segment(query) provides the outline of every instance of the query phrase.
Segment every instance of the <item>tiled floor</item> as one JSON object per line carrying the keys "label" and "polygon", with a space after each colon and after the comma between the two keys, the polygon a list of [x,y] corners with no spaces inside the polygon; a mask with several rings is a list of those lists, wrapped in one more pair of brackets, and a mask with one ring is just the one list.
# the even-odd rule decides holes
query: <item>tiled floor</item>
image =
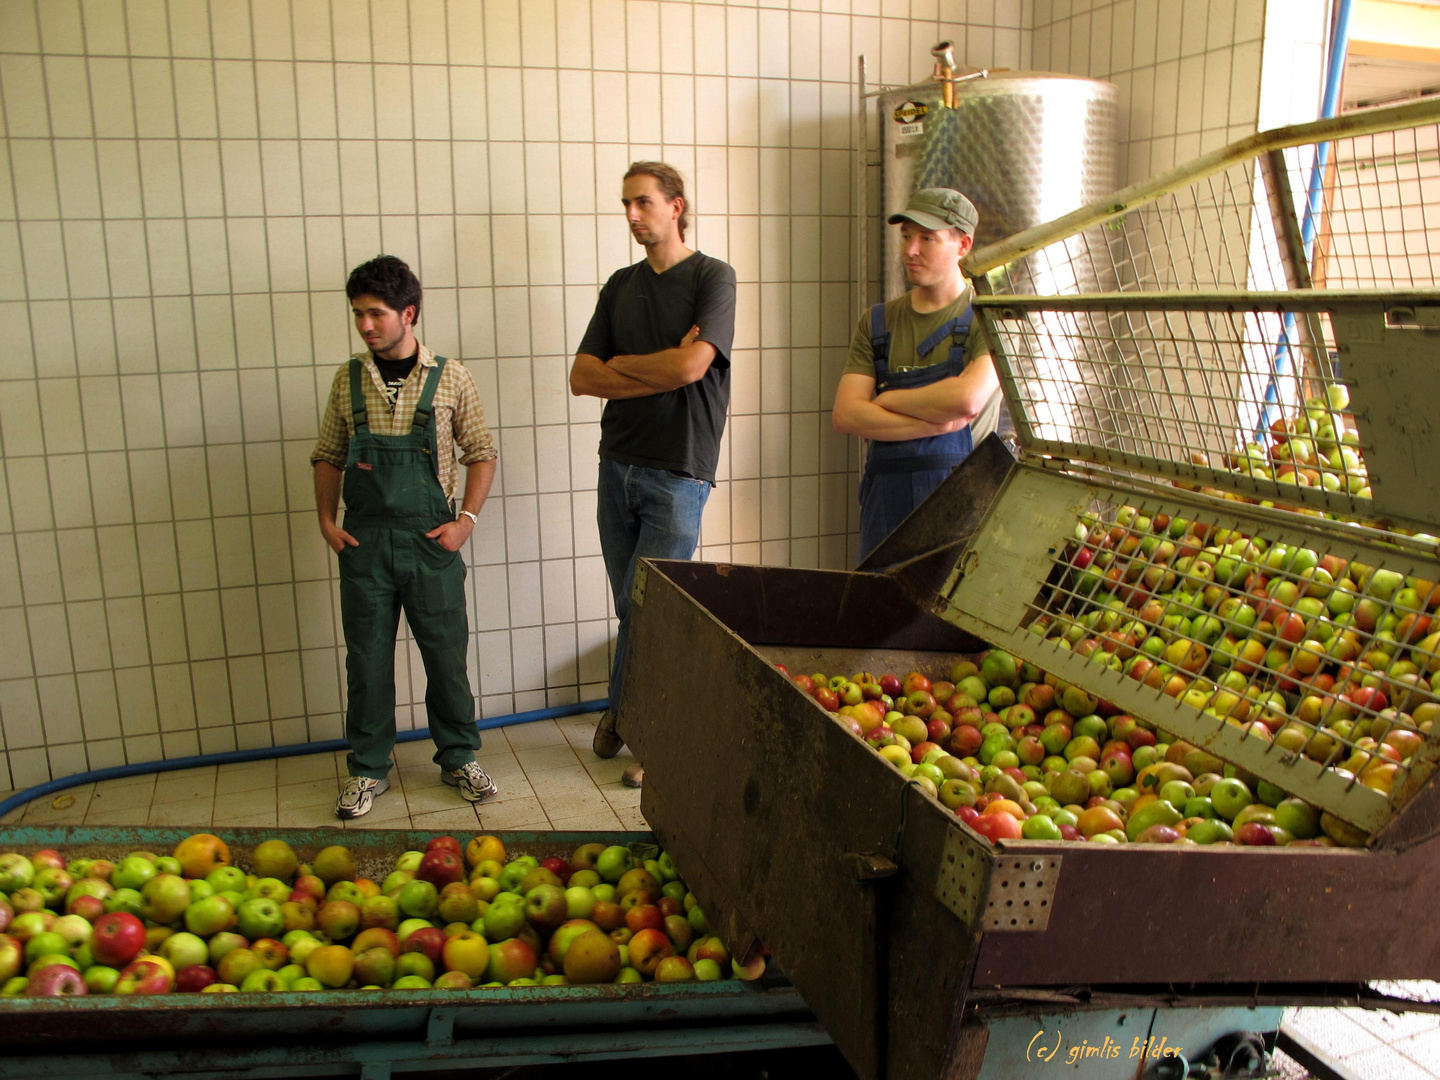
{"label": "tiled floor", "polygon": [[108,781],[73,788],[12,811],[1,823],[51,824],[297,827],[608,831],[647,829],[639,810],[640,790],[624,787],[619,776],[633,760],[627,748],[610,760],[598,759],[590,749],[597,713],[485,731],[477,759],[498,784],[499,798],[478,806],[466,803],[455,789],[442,784],[428,739],[396,745],[390,789],[364,818],[341,823],[332,813],[340,782],[346,775],[344,752],[209,767]]}
{"label": "tiled floor", "polygon": [[[1435,1080],[1440,1077],[1440,1015],[1429,1013],[1394,1014],[1375,1010],[1338,1008],[1334,1009],[1299,1009],[1288,1011],[1284,1024],[1359,1080]],[[1406,996],[1430,997],[1426,994],[1410,994]],[[1416,985],[1434,987],[1433,983]]]}

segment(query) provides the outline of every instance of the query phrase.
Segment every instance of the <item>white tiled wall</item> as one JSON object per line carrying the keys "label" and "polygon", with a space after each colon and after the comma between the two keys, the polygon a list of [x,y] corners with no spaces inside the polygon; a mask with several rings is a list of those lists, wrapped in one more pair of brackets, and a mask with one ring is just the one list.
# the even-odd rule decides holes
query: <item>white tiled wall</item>
{"label": "white tiled wall", "polygon": [[1261,129],[1316,117],[1329,4],[1322,0],[1035,0],[1033,51],[1035,67],[1112,80],[1120,92],[1123,184],[1134,182]]}
{"label": "white tiled wall", "polygon": [[[348,268],[383,250],[411,260],[427,285],[421,337],[474,373],[501,447],[500,479],[471,542],[472,681],[486,715],[603,695],[611,608],[593,520],[599,402],[567,395],[566,369],[605,276],[634,258],[617,202],[620,177],[631,159],[664,157],[691,178],[695,245],[734,264],[740,282],[730,427],[702,535],[701,557],[836,568],[848,559],[853,451],[829,430],[828,409],[851,325],[851,190],[854,56],[869,55],[871,80],[896,86],[928,75],[932,43],[950,37],[967,64],[1084,71],[1120,82],[1128,110],[1131,169],[1147,170],[1256,124],[1261,0],[1144,0],[1088,5],[1057,0],[795,0],[792,4],[560,0],[0,0],[0,309],[8,332],[0,364],[0,789],[121,762],[340,736],[344,675],[333,565],[315,529],[308,456],[333,368],[355,347],[342,290]],[[422,670],[405,641],[396,658],[401,727],[424,722]]]}
{"label": "white tiled wall", "polygon": [[[421,337],[474,372],[501,448],[501,475],[470,546],[474,686],[486,715],[604,695],[611,607],[593,521],[599,402],[568,396],[566,369],[605,276],[635,257],[617,202],[621,174],[633,158],[664,157],[690,177],[696,245],[735,264],[740,284],[731,429],[703,532],[703,557],[839,567],[847,556],[848,455],[826,415],[849,324],[852,57],[865,51],[882,79],[899,84],[926,73],[934,39],[968,36],[976,51],[1018,62],[1029,3],[868,0],[782,5],[586,0],[0,0],[0,304],[9,333],[0,361],[0,789],[127,761],[340,736],[344,675],[332,562],[315,529],[308,456],[333,369],[354,347],[342,287],[349,267],[383,250],[411,260],[427,286]],[[396,661],[402,726],[425,722],[419,657],[403,642]]]}

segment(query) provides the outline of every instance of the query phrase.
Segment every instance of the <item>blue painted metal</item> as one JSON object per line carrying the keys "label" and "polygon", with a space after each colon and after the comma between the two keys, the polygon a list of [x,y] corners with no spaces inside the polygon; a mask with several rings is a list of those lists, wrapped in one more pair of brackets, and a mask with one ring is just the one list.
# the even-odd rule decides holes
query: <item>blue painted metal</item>
{"label": "blue painted metal", "polygon": [[[38,798],[84,784],[119,778],[215,765],[228,764],[346,750],[349,745],[346,740],[338,739],[189,756],[92,770],[52,780],[18,791],[0,802],[0,817]],[[477,720],[477,730],[489,730],[606,709],[609,705],[607,698]],[[415,741],[429,737],[428,727],[397,732],[397,742]]]}
{"label": "blue painted metal", "polygon": [[[1336,116],[1347,51],[1353,0],[1338,0],[1335,21],[1335,28],[1327,58],[1326,77],[1319,119],[1328,119]],[[1318,220],[1323,207],[1323,180],[1331,144],[1323,141],[1317,145],[1307,188],[1307,197],[1301,225],[1301,237],[1307,265],[1313,263],[1313,247],[1318,228]],[[1255,435],[1256,440],[1266,439],[1273,415],[1272,406],[1279,404],[1277,379],[1289,373],[1295,330],[1295,317],[1293,312],[1285,312],[1281,336],[1272,359],[1272,371],[1267,386],[1260,418]]]}
{"label": "blue painted metal", "polygon": [[1200,1059],[1218,1039],[1234,1032],[1268,1032],[1278,1030],[1284,1007],[1251,1007],[1106,1009],[1042,1014],[989,1020],[989,1038],[978,1080],[1013,1080],[1018,1077],[1039,1077],[1053,1074],[1083,1080],[1112,1080],[1153,1076],[1156,1064],[1178,1061],[1177,1053],[1190,1063]]}
{"label": "blue painted metal", "polygon": [[14,1080],[70,1080],[82,1076],[104,1077],[108,1080],[151,1080],[158,1076],[203,1080],[235,1080],[242,1077],[285,1077],[354,1076],[358,1066],[363,1077],[388,1077],[392,1071],[501,1067],[555,1063],[567,1063],[824,1046],[832,1041],[814,1019],[792,1019],[781,1022],[740,1024],[679,1024],[662,1027],[613,1027],[609,1030],[499,1033],[438,1048],[415,1042],[376,1041],[317,1045],[219,1045],[197,1050],[148,1048],[141,1052],[6,1056],[3,1075]]}

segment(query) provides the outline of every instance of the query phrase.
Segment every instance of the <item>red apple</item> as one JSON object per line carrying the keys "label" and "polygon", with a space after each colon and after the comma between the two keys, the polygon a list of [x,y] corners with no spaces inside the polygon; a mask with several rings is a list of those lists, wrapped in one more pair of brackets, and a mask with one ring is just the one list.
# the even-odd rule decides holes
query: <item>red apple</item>
{"label": "red apple", "polygon": [[326,887],[322,880],[312,874],[296,877],[293,887],[293,891],[305,893],[313,897],[317,904],[326,897]]}
{"label": "red apple", "polygon": [[402,952],[419,952],[425,955],[436,965],[440,964],[447,938],[443,930],[436,927],[422,927],[415,930],[408,935],[401,947]]}
{"label": "red apple", "polygon": [[167,967],[150,960],[134,960],[120,971],[120,976],[115,985],[115,993],[147,995],[168,993],[171,988],[173,980]]}
{"label": "red apple", "polygon": [[633,931],[638,934],[641,930],[650,929],[659,929],[663,927],[665,917],[657,905],[649,904],[642,904],[631,908],[625,915],[625,924]]}
{"label": "red apple", "polygon": [[95,924],[90,944],[95,960],[105,966],[121,968],[130,963],[146,945],[146,929],[144,923],[134,915],[122,912],[114,912],[102,916]]}
{"label": "red apple", "polygon": [[562,885],[567,882],[572,872],[567,860],[552,856],[541,861],[541,868],[549,870],[561,880]]}
{"label": "red apple", "polygon": [[1258,821],[1248,821],[1235,830],[1234,839],[1237,844],[1249,846],[1274,846],[1276,842],[1274,834],[1267,829],[1264,824]]}
{"label": "red apple", "polygon": [[670,939],[659,929],[645,929],[634,934],[628,945],[631,964],[646,977],[652,977],[661,960],[673,954],[674,949]]}
{"label": "red apple", "polygon": [[881,677],[879,682],[882,693],[892,698],[896,698],[903,692],[904,688],[902,681],[898,677],[888,674]]}
{"label": "red apple", "polygon": [[30,861],[36,872],[42,869],[49,868],[63,870],[66,866],[66,861],[60,853],[52,849],[43,849],[30,857]]}
{"label": "red apple", "polygon": [[453,882],[465,881],[465,871],[463,859],[459,852],[443,846],[430,848],[425,854],[415,872],[416,879],[430,882],[440,889]]}
{"label": "red apple", "polygon": [[207,965],[198,964],[188,966],[177,971],[175,979],[175,992],[199,992],[207,986],[218,982],[218,976],[214,969]]}
{"label": "red apple", "polygon": [[82,973],[66,964],[56,963],[42,968],[31,975],[25,989],[25,996],[30,997],[63,997],[84,996],[89,992]]}
{"label": "red apple", "polygon": [[911,695],[917,692],[929,692],[932,685],[931,681],[924,675],[916,671],[912,671],[905,676],[902,682],[902,691],[907,695]]}
{"label": "red apple", "polygon": [[529,978],[533,976],[537,965],[537,956],[535,950],[527,943],[517,938],[511,938],[489,946],[490,958],[487,973],[489,980],[505,983],[521,978]]}
{"label": "red apple", "polygon": [[274,939],[262,938],[255,941],[250,947],[260,961],[262,966],[268,970],[277,971],[288,963],[288,948],[282,943]]}
{"label": "red apple", "polygon": [[450,850],[458,855],[463,853],[461,846],[458,841],[453,837],[446,835],[433,838],[426,844],[425,852],[442,848]]}
{"label": "red apple", "polygon": [[993,842],[1021,838],[1022,834],[1020,822],[1009,813],[996,812],[981,815],[969,823],[974,830]]}
{"label": "red apple", "polygon": [[[93,923],[105,914],[104,903],[99,897],[88,895],[80,895],[66,905],[67,913],[78,915]],[[3,930],[6,920],[0,917],[0,930]]]}

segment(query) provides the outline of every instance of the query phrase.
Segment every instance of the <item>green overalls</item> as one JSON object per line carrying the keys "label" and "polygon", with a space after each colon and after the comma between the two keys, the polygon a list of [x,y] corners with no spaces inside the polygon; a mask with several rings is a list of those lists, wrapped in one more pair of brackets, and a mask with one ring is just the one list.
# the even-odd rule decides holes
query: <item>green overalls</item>
{"label": "green overalls", "polygon": [[446,359],[436,356],[417,406],[409,435],[381,436],[370,432],[361,380],[367,377],[360,359],[350,360],[350,385],[354,432],[349,444],[342,488],[346,507],[343,527],[359,541],[359,547],[345,546],[338,555],[348,691],[346,736],[352,748],[348,758],[349,775],[385,779],[396,735],[394,657],[399,615],[402,606],[421,654],[427,677],[426,704],[430,734],[438,748],[433,761],[449,772],[471,761],[480,742],[465,662],[469,640],[464,585],[466,571],[460,551],[451,552],[423,534],[453,519],[452,508],[438,481],[433,400]]}

